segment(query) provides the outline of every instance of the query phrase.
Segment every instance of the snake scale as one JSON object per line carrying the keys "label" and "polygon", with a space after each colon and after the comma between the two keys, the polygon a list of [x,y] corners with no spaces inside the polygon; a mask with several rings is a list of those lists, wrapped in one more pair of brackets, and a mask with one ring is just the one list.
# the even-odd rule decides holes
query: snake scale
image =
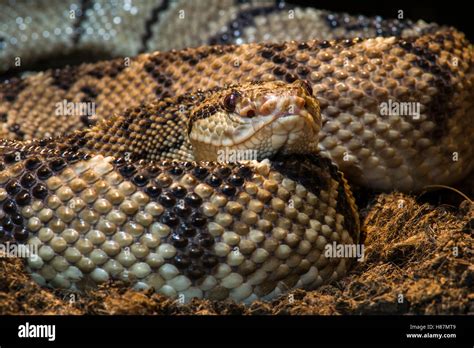
{"label": "snake scale", "polygon": [[[404,19],[390,20],[337,13],[265,1],[58,1],[42,2],[12,1],[0,10],[0,70],[5,73],[0,88],[1,147],[0,196],[0,233],[4,241],[26,242],[39,248],[38,254],[28,257],[27,266],[39,284],[76,290],[114,279],[128,280],[137,288],[151,287],[170,297],[228,299],[249,303],[256,299],[270,299],[295,287],[311,289],[343,277],[351,265],[352,257],[328,257],[324,252],[330,244],[354,245],[361,242],[359,219],[352,194],[344,176],[352,183],[380,190],[418,191],[426,184],[452,184],[472,171],[474,150],[469,138],[474,128],[473,106],[474,58],[471,45],[462,33],[453,28]],[[216,162],[217,150],[232,144],[257,150],[259,159],[271,157],[270,161]],[[30,72],[56,55],[109,59],[100,61]],[[94,104],[95,112],[88,114],[58,112],[62,104]],[[413,107],[405,114],[393,106]]]}

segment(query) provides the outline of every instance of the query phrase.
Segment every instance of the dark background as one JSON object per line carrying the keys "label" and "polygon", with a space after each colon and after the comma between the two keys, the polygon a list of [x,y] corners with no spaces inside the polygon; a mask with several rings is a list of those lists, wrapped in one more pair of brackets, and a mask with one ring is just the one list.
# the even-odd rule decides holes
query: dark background
{"label": "dark background", "polygon": [[345,1],[335,0],[329,1],[287,0],[286,3],[323,9],[339,12],[347,12],[351,14],[362,14],[368,16],[374,16],[379,15],[385,18],[396,18],[398,14],[398,10],[403,10],[405,18],[415,20],[422,19],[428,22],[434,22],[445,25],[453,26],[465,33],[471,42],[474,42],[474,18],[472,8],[468,5],[468,1],[445,1],[393,0],[381,0],[377,1],[371,0],[361,0]]}

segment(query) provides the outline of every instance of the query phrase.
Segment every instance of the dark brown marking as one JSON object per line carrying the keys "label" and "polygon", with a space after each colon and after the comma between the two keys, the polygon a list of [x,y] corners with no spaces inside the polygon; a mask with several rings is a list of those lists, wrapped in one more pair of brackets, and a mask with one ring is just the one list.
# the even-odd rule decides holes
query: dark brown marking
{"label": "dark brown marking", "polygon": [[21,93],[26,86],[25,81],[19,77],[14,76],[4,80],[0,84],[0,94],[1,100],[8,102],[14,102],[19,94]]}
{"label": "dark brown marking", "polygon": [[142,45],[140,50],[140,54],[141,53],[148,51],[148,45],[149,41],[152,36],[152,28],[158,21],[160,13],[168,9],[169,5],[169,1],[167,0],[163,0],[163,3],[152,9],[150,18],[147,19],[145,23],[145,31],[141,39]]}
{"label": "dark brown marking", "polygon": [[87,10],[92,7],[93,1],[91,0],[80,0],[80,7],[76,12],[76,21],[74,22],[73,29],[73,33],[72,40],[74,44],[74,45],[78,44],[82,35],[84,31],[83,25],[87,18],[86,15]]}
{"label": "dark brown marking", "polygon": [[277,11],[289,10],[291,7],[287,5],[282,1],[276,1],[274,5],[262,6],[244,9],[238,12],[236,16],[229,22],[225,25],[223,30],[209,38],[208,43],[211,45],[223,45],[235,43],[235,40],[240,37],[245,29],[249,27],[255,26],[255,17],[260,16],[264,16]]}

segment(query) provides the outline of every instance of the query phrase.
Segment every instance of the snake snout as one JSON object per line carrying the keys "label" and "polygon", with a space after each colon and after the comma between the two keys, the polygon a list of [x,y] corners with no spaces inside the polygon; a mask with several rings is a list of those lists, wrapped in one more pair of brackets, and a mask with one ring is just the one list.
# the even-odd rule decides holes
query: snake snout
{"label": "snake snout", "polygon": [[298,80],[292,84],[287,95],[280,99],[279,112],[275,113],[280,117],[298,116],[296,117],[294,122],[299,122],[309,128],[306,131],[310,132],[317,139],[322,123],[319,104],[315,97],[312,96],[312,90],[309,84],[306,82]]}

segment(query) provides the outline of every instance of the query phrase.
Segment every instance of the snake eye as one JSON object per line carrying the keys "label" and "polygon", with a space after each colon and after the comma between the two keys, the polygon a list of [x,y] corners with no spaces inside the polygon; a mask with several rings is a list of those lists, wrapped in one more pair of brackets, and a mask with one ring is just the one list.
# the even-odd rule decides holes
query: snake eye
{"label": "snake eye", "polygon": [[239,92],[233,91],[224,98],[224,108],[229,112],[233,112],[235,109],[237,102],[237,101],[240,96]]}
{"label": "snake eye", "polygon": [[305,89],[308,94],[312,96],[313,95],[313,91],[312,87],[308,81],[304,80],[301,81],[301,86]]}

